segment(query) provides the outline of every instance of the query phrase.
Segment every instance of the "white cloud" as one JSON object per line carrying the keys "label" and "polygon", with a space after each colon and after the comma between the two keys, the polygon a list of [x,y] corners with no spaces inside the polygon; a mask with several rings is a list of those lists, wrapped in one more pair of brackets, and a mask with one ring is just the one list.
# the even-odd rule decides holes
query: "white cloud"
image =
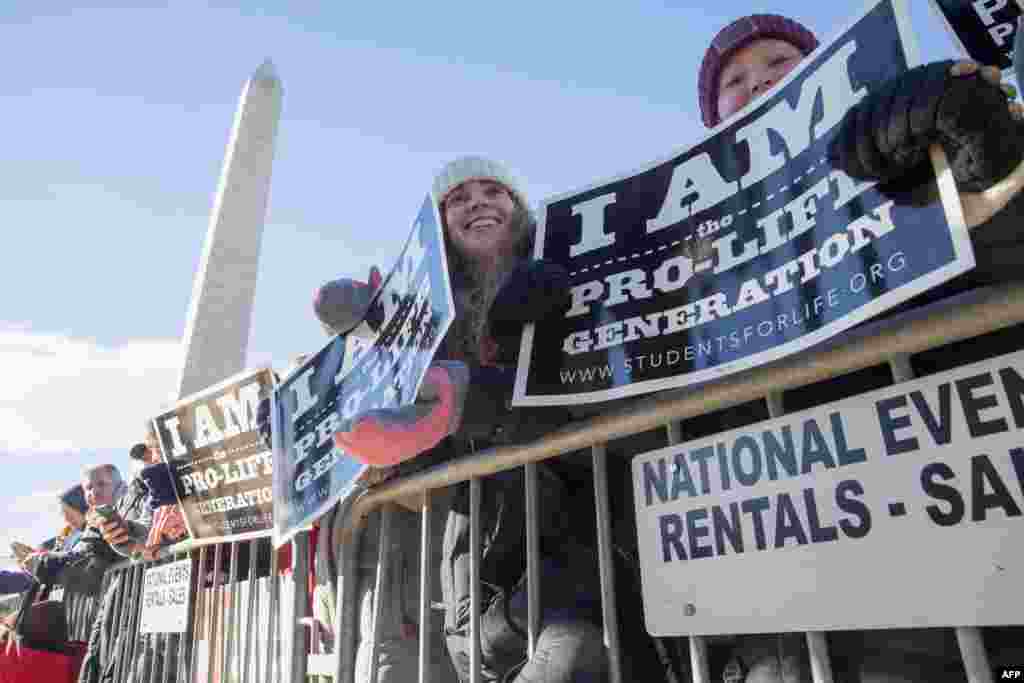
{"label": "white cloud", "polygon": [[180,360],[180,344],[176,340],[150,339],[129,340],[112,346],[101,345],[92,340],[59,333],[34,331],[22,324],[0,324],[0,454],[79,453],[97,449],[126,448],[140,438],[144,420],[153,416],[171,398]]}

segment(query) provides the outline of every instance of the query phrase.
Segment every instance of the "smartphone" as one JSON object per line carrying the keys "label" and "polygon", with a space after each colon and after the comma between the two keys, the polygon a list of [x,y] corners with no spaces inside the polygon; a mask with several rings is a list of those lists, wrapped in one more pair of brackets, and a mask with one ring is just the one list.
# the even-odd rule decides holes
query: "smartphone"
{"label": "smartphone", "polygon": [[94,512],[105,520],[113,519],[116,515],[115,508],[111,505],[107,504],[94,507]]}

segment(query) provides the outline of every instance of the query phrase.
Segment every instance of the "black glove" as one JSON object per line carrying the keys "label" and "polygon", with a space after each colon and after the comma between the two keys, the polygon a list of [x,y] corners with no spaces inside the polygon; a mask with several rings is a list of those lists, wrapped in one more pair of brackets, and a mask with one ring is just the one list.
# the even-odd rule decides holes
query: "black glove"
{"label": "black glove", "polygon": [[936,143],[943,145],[959,189],[974,192],[984,190],[1005,177],[1024,159],[1024,129],[1012,118],[1006,96],[1000,87],[985,80],[978,71],[970,75],[956,76],[949,73],[954,61],[943,61],[917,67],[889,80],[873,91],[847,112],[830,146],[829,159],[833,166],[858,179],[898,183],[930,173],[927,148]]}
{"label": "black glove", "polygon": [[570,305],[569,273],[563,266],[546,260],[538,260],[521,263],[506,277],[491,306],[488,317],[488,324],[492,335],[498,340],[519,335],[525,323],[537,322],[566,313]]}

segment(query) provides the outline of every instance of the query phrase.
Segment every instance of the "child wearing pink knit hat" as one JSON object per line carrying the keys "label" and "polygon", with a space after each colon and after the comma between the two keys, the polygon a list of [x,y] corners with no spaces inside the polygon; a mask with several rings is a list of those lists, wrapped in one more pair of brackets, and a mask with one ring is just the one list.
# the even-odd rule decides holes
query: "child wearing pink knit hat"
{"label": "child wearing pink knit hat", "polygon": [[[967,61],[942,61],[913,68],[877,88],[850,110],[837,131],[831,155],[833,166],[858,179],[921,186],[931,177],[927,149],[937,143],[944,148],[959,189],[968,227],[973,229],[989,222],[1024,188],[1024,130],[1024,106],[1009,101],[1000,83],[1000,69]],[[819,40],[806,26],[790,18],[775,14],[751,14],[731,22],[716,34],[706,51],[698,72],[698,101],[704,125],[712,129],[770,90],[818,47]],[[914,94],[914,107],[890,107],[894,99],[909,94]]]}
{"label": "child wearing pink knit hat", "polygon": [[[1024,185],[1024,134],[1021,105],[1007,101],[997,68],[966,61],[946,61],[915,67],[873,90],[847,113],[835,134],[830,153],[831,165],[858,179],[879,181],[879,190],[901,192],[927,185],[933,176],[927,152],[930,145],[941,144],[950,162],[973,241],[977,266],[968,276],[974,285],[1019,278],[1019,265],[1024,262],[1024,245],[1019,236],[1020,190]],[[698,72],[698,101],[704,125],[710,129],[721,125],[782,80],[819,46],[819,40],[807,27],[790,18],[773,14],[755,14],[739,18],[718,31],[707,49]],[[905,680],[953,681],[965,679],[952,629],[845,631],[829,634],[831,665],[837,680],[876,681]],[[781,680],[810,680],[809,661],[801,633],[759,635],[737,637],[713,677],[726,683],[758,683]],[[1003,639],[1019,642],[1019,638],[1001,631],[986,634],[990,650],[996,650]],[[904,97],[903,106],[891,106],[897,97]]]}

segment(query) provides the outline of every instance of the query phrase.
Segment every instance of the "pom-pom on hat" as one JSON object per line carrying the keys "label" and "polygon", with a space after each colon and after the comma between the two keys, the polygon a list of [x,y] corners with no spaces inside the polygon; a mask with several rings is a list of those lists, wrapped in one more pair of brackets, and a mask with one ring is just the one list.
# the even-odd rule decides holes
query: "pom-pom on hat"
{"label": "pom-pom on hat", "polygon": [[772,14],[755,14],[738,19],[721,29],[712,41],[703,58],[698,76],[698,94],[703,123],[711,129],[721,121],[718,112],[718,81],[722,68],[733,53],[758,39],[775,39],[785,41],[795,46],[806,56],[820,44],[814,34],[801,24],[784,16]]}
{"label": "pom-pom on hat", "polygon": [[525,209],[529,209],[526,197],[518,180],[502,163],[478,156],[462,156],[448,163],[436,174],[433,185],[433,197],[438,206],[442,207],[444,200],[450,192],[460,185],[471,180],[492,180],[508,188],[519,204]]}

